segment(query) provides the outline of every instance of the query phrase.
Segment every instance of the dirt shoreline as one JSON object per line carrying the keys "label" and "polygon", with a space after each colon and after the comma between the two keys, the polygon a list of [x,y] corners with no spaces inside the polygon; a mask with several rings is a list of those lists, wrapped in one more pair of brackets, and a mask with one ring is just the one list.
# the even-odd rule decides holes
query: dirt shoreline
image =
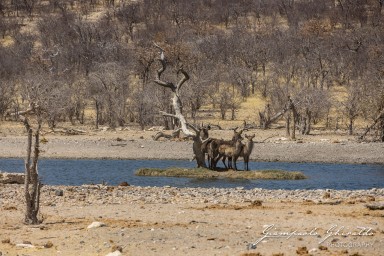
{"label": "dirt shoreline", "polygon": [[[127,133],[121,132],[119,133],[108,133],[92,135],[64,136],[45,136],[46,143],[41,143],[41,158],[78,159],[162,159],[191,160],[193,157],[191,141],[153,141],[151,137],[154,133],[152,132],[135,132]],[[348,138],[336,139],[329,136],[307,137],[304,139],[293,141],[287,140],[285,137],[279,136],[262,143],[259,142],[269,134],[262,134],[256,142],[250,160],[257,161],[304,162],[335,163],[374,164],[384,164],[384,143],[359,143]],[[26,140],[25,136],[7,136],[5,137],[0,137],[0,158],[21,158],[25,156]],[[224,135],[231,136],[228,132]]]}

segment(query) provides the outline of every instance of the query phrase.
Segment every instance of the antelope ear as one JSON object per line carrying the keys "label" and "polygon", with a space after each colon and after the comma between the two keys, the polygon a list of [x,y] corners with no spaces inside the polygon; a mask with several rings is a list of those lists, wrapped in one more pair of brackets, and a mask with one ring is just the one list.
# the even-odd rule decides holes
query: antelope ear
{"label": "antelope ear", "polygon": [[255,136],[255,134],[253,134],[252,138],[256,137]]}

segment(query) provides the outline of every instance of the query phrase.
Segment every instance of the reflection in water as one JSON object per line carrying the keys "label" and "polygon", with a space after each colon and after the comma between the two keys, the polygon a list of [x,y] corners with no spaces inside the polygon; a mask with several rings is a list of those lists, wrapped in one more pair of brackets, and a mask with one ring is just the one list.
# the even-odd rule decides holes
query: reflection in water
{"label": "reflection in water", "polygon": [[[95,184],[105,182],[111,185],[116,185],[126,180],[130,185],[145,186],[166,186],[166,185],[178,187],[204,187],[208,188],[213,187],[221,188],[236,187],[243,187],[247,189],[257,188],[278,189],[322,189],[326,188],[335,189],[359,189],[382,188],[384,183],[384,165],[329,164],[313,163],[256,162],[250,162],[249,165],[251,170],[276,169],[291,171],[301,171],[309,178],[305,180],[260,180],[210,179],[183,178],[161,177],[149,177],[135,176],[134,173],[137,169],[145,167],[167,168],[168,167],[194,167],[196,163],[188,161],[166,160],[92,160],[42,159],[39,163],[39,173],[44,184],[55,185],[70,185]],[[23,172],[24,164],[22,159],[0,159],[0,170],[4,171]]]}

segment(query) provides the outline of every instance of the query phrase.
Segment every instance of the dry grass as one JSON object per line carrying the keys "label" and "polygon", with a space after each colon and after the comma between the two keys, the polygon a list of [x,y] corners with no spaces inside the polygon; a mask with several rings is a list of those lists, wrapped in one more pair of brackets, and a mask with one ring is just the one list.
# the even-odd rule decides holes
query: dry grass
{"label": "dry grass", "polygon": [[209,123],[221,126],[222,128],[227,129],[239,126],[243,126],[243,122],[245,121],[248,123],[257,123],[259,118],[258,116],[258,112],[263,110],[266,104],[266,100],[262,98],[260,94],[256,93],[257,94],[249,96],[243,103],[242,101],[239,108],[235,114],[235,120],[230,120],[230,111],[228,110],[226,115],[226,119],[222,121],[218,105],[213,108],[212,104],[208,104],[202,107],[198,114],[199,121],[205,123],[203,124]]}
{"label": "dry grass", "polygon": [[12,38],[9,36],[5,36],[4,38],[0,38],[0,45],[4,46],[2,47],[7,47],[12,45],[14,42],[13,38]]}
{"label": "dry grass", "polygon": [[150,168],[142,168],[137,171],[135,175],[142,176],[158,176],[177,177],[200,178],[208,178],[206,179],[215,178],[240,179],[247,179],[251,180],[258,179],[288,180],[293,180],[306,179],[306,176],[300,172],[293,171],[275,170],[246,171],[235,171],[231,170],[227,171],[213,171],[208,169],[202,168],[170,168],[166,169]]}
{"label": "dry grass", "polygon": [[266,100],[261,97],[260,93],[256,93],[255,95],[252,95],[245,100],[241,105],[239,110],[237,114],[237,119],[240,120],[244,120],[248,122],[255,122],[256,119],[258,119],[258,111],[262,111],[265,108]]}

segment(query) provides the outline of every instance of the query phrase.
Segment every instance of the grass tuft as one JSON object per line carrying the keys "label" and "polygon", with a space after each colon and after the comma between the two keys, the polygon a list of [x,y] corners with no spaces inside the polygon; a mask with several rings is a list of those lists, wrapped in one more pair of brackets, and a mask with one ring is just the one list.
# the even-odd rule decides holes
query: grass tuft
{"label": "grass tuft", "polygon": [[247,179],[251,180],[258,179],[281,180],[299,180],[308,178],[302,173],[297,171],[271,170],[245,171],[235,171],[231,170],[227,171],[213,171],[208,169],[202,168],[180,168],[172,167],[167,169],[151,168],[142,168],[136,171],[135,175],[140,176],[156,176],[177,177],[200,178],[218,178],[241,179]]}

